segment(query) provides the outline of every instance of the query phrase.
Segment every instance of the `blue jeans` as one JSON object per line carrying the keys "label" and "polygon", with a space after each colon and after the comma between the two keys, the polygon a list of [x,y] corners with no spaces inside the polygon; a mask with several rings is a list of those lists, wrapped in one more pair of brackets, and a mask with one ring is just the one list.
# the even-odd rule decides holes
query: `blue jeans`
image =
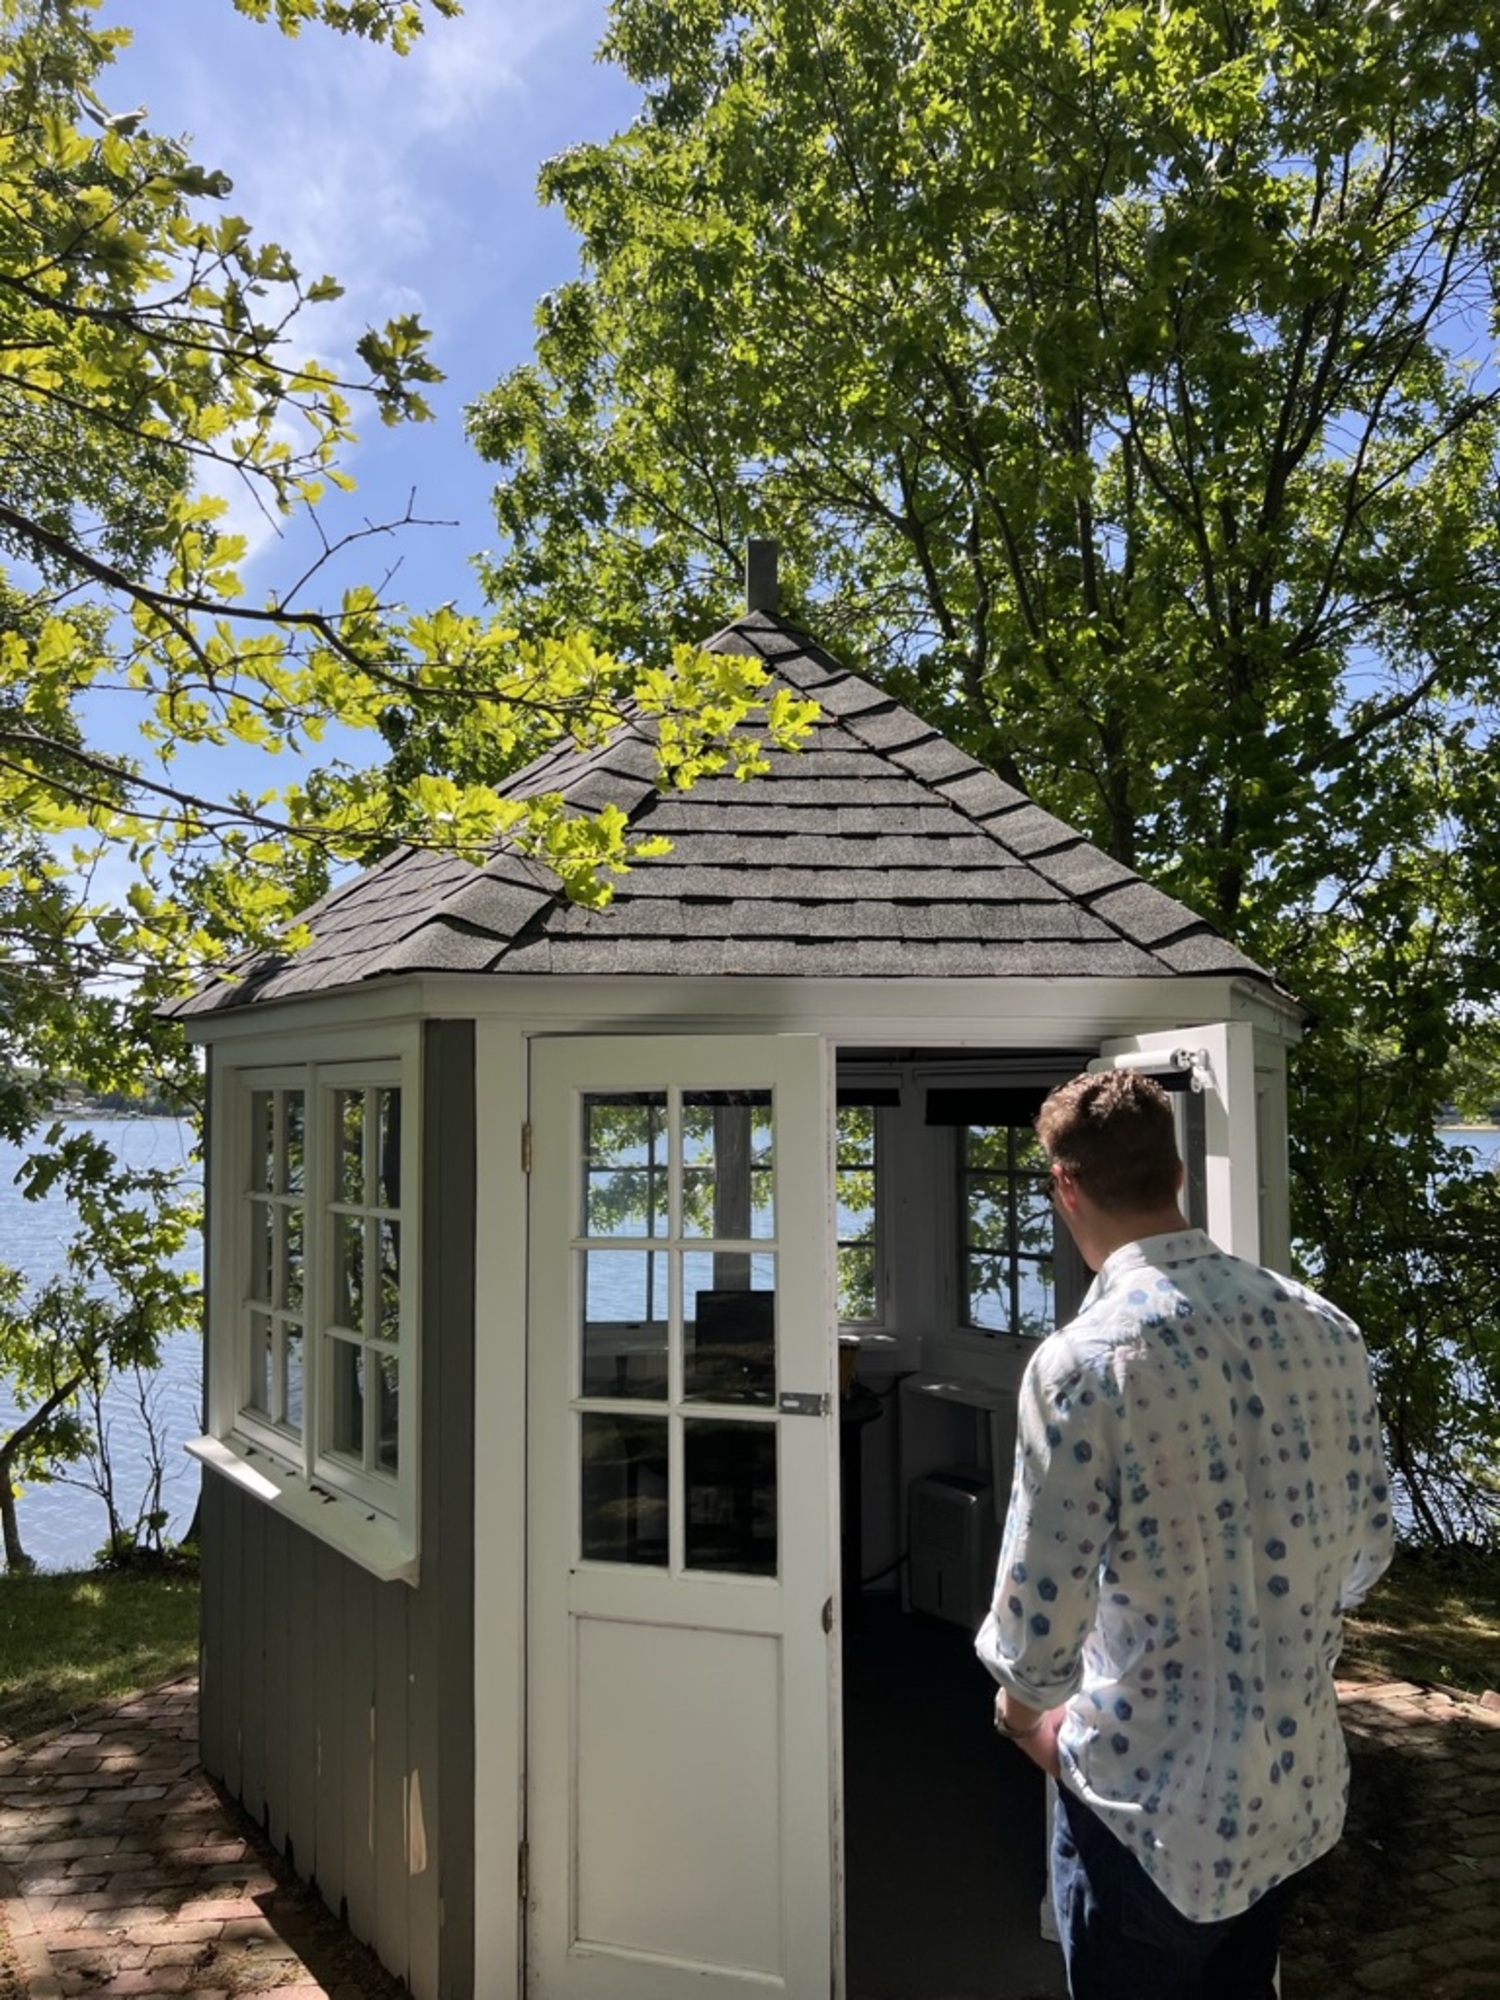
{"label": "blue jeans", "polygon": [[1059,1784],[1052,1845],[1052,1892],[1072,2000],[1273,2000],[1279,1944],[1279,1924],[1289,1885],[1280,1884],[1239,1917],[1199,1924],[1182,1915],[1157,1888],[1135,1857],[1075,1795]]}

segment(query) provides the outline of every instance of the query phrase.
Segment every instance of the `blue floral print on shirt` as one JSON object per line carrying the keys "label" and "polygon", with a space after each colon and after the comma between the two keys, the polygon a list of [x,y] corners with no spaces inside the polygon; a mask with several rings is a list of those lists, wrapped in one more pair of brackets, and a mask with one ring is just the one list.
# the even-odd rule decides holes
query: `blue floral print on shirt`
{"label": "blue floral print on shirt", "polygon": [[1016,1468],[991,1613],[977,1639],[978,1653],[999,1683],[1032,1707],[1068,1706],[1059,1740],[1063,1780],[1111,1827],[1179,1910],[1198,1922],[1233,1916],[1334,1845],[1343,1826],[1348,1772],[1332,1677],[1344,1610],[1357,1603],[1390,1561],[1393,1531],[1376,1404],[1362,1337],[1350,1319],[1301,1285],[1221,1252],[1198,1230],[1129,1243],[1105,1261],[1078,1317],[1039,1345],[1020,1388]]}

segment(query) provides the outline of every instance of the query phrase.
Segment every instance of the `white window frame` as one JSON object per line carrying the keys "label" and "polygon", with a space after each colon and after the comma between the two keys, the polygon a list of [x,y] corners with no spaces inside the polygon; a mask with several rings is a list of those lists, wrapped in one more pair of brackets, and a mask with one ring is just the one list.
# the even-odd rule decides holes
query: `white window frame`
{"label": "white window frame", "polygon": [[[891,1306],[887,1267],[887,1254],[890,1235],[888,1216],[890,1193],[888,1185],[889,1135],[886,1109],[878,1105],[865,1106],[873,1113],[873,1146],[871,1170],[874,1187],[872,1230],[870,1242],[873,1270],[873,1312],[868,1318],[839,1319],[840,1330],[862,1337],[888,1334],[890,1328]],[[837,1198],[838,1154],[837,1116],[840,1107],[835,1106],[835,1202]]]}
{"label": "white window frame", "polygon": [[[416,1028],[351,1031],[298,1048],[261,1042],[213,1051],[211,1142],[212,1204],[209,1285],[209,1393],[206,1436],[189,1442],[190,1453],[383,1579],[415,1582],[418,1574],[420,1463],[420,1040]],[[335,1091],[397,1089],[401,1095],[400,1203],[391,1213],[399,1222],[397,1470],[385,1473],[372,1463],[374,1420],[367,1402],[362,1463],[332,1448],[334,1354],[342,1339],[334,1327],[336,1215],[347,1210],[336,1189]],[[252,1109],[257,1091],[304,1091],[303,1310],[303,1410],[300,1436],[251,1404],[252,1312],[263,1309],[250,1299]]]}

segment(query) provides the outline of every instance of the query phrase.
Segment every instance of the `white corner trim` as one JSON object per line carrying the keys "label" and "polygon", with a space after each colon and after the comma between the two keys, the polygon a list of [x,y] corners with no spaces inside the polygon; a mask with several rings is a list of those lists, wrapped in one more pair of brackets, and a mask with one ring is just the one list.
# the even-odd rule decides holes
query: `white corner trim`
{"label": "white corner trim", "polygon": [[400,1581],[415,1586],[419,1580],[419,1563],[416,1549],[403,1537],[397,1524],[350,1497],[307,1482],[251,1445],[237,1445],[207,1434],[186,1441],[184,1448],[190,1456],[332,1547],[381,1581]]}

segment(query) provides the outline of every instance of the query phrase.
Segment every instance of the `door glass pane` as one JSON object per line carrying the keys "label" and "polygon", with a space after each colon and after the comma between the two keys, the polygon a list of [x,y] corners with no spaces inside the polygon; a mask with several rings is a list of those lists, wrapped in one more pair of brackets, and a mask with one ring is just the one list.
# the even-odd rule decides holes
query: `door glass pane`
{"label": "door glass pane", "polygon": [[590,1237],[661,1237],[668,1232],[668,1132],[665,1094],[659,1092],[627,1095],[597,1094],[584,1098],[583,1231]]}
{"label": "door glass pane", "polygon": [[664,1401],[668,1384],[668,1256],[665,1251],[593,1250],[582,1252],[584,1303],[581,1394]]}
{"label": "door glass pane", "polygon": [[685,1567],[773,1577],[777,1570],[777,1436],[775,1424],[691,1419],[684,1424],[685,1514]]}
{"label": "door glass pane", "polygon": [[335,1176],[336,1199],[356,1204],[363,1203],[365,1195],[364,1147],[365,1109],[365,1092],[357,1089],[343,1089],[334,1091],[337,1169]]}
{"label": "door glass pane", "polygon": [[581,1417],[581,1554],[591,1560],[665,1567],[668,1557],[668,1436],[666,1419],[584,1412]]}
{"label": "door glass pane", "polygon": [[723,1239],[766,1239],[774,1235],[774,1167],[771,1098],[770,1091],[686,1092],[683,1099],[683,1235]]}
{"label": "door glass pane", "polygon": [[775,1255],[766,1252],[753,1254],[693,1252],[683,1256],[683,1394],[686,1399],[770,1405],[776,1396],[775,1293]]}
{"label": "door glass pane", "polygon": [[332,1381],[332,1416],[330,1430],[331,1447],[334,1451],[362,1460],[364,1428],[364,1351],[359,1345],[333,1339],[331,1344],[330,1369]]}

